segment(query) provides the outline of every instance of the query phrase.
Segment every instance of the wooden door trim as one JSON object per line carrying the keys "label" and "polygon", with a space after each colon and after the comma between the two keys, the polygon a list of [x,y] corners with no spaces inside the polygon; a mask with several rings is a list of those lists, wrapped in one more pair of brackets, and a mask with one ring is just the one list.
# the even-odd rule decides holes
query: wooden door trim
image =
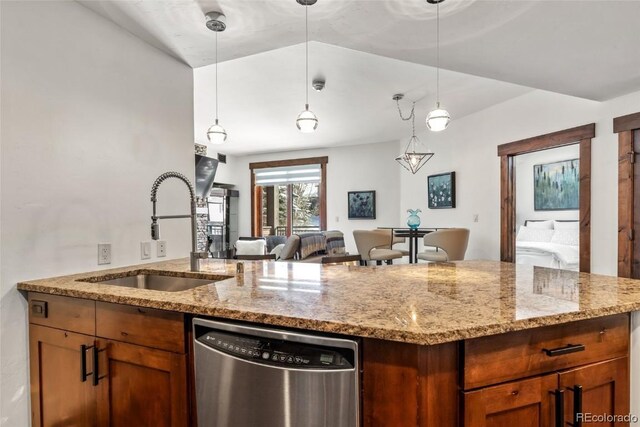
{"label": "wooden door trim", "polygon": [[507,262],[515,262],[515,238],[516,196],[515,192],[516,178],[514,156],[578,143],[580,147],[580,266],[581,272],[590,272],[591,252],[591,140],[595,135],[595,123],[585,125],[500,145],[496,148],[501,160],[500,189],[501,215],[500,260]]}
{"label": "wooden door trim", "polygon": [[614,133],[620,133],[626,131],[630,131],[640,129],[640,112],[618,117],[613,119],[613,129]]}
{"label": "wooden door trim", "polygon": [[595,138],[595,123],[589,124],[568,129],[503,144],[498,146],[498,156],[512,156],[564,146],[574,144],[582,140]]}
{"label": "wooden door trim", "polygon": [[640,257],[640,253],[636,253],[635,245],[635,230],[636,216],[640,216],[640,212],[636,213],[636,203],[640,203],[635,196],[635,179],[637,168],[635,164],[637,155],[635,147],[640,140],[640,112],[613,118],[613,131],[618,134],[618,258],[618,277],[636,277],[640,272],[634,270],[635,261]]}

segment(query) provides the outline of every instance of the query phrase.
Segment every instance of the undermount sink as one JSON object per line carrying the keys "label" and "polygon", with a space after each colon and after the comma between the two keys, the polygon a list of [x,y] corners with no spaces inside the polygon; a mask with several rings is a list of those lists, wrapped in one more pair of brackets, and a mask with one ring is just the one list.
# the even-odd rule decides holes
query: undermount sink
{"label": "undermount sink", "polygon": [[155,274],[137,274],[108,280],[99,280],[99,277],[90,281],[96,283],[133,288],[144,289],[168,292],[178,292],[217,282],[219,279],[204,279],[196,278],[178,277]]}

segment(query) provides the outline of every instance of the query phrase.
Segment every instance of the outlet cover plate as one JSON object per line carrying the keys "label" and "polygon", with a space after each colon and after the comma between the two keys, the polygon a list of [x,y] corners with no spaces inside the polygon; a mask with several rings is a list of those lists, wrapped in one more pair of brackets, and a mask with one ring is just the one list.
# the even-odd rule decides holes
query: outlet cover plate
{"label": "outlet cover plate", "polygon": [[167,253],[167,245],[166,241],[157,241],[157,257],[166,257]]}
{"label": "outlet cover plate", "polygon": [[147,242],[142,242],[140,243],[141,255],[141,259],[143,260],[150,259],[151,257],[151,242],[145,241]]}
{"label": "outlet cover plate", "polygon": [[112,264],[111,263],[111,244],[109,243],[104,243],[102,244],[98,244],[98,265]]}

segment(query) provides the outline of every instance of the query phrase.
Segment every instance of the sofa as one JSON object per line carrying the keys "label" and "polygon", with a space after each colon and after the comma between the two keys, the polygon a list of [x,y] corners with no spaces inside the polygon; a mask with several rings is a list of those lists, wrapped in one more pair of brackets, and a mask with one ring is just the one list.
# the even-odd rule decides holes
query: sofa
{"label": "sofa", "polygon": [[277,261],[296,262],[321,263],[323,258],[330,256],[335,256],[346,255],[344,239],[343,233],[337,230],[327,231],[292,234],[285,243],[277,246],[271,252],[275,253]]}

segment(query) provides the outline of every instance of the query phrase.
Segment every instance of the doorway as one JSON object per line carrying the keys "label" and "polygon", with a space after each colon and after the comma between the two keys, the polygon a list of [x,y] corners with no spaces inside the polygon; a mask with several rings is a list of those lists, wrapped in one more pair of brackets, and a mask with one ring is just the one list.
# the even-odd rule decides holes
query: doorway
{"label": "doorway", "polygon": [[[590,272],[590,216],[591,188],[591,140],[595,135],[595,123],[578,127],[504,144],[498,146],[498,153],[501,165],[500,191],[501,209],[501,225],[500,248],[502,261],[511,262],[516,262],[516,235],[518,231],[519,223],[529,219],[519,218],[517,214],[517,176],[516,167],[519,162],[517,156],[522,156],[555,148],[576,145],[579,156],[579,168],[577,172],[577,185],[579,189],[578,214],[578,248],[577,261],[580,272]],[[570,179],[559,180],[550,178],[549,175],[556,168],[564,174],[574,173],[571,169],[576,165],[566,158],[566,162],[560,162],[554,165],[550,163],[545,165],[548,169],[537,167],[532,171],[533,181],[537,179],[544,180],[544,184],[552,189],[560,190],[565,183],[570,184]],[[547,208],[554,208],[554,204],[547,200]],[[558,218],[555,222],[569,221]],[[530,218],[533,222],[541,218]]]}

